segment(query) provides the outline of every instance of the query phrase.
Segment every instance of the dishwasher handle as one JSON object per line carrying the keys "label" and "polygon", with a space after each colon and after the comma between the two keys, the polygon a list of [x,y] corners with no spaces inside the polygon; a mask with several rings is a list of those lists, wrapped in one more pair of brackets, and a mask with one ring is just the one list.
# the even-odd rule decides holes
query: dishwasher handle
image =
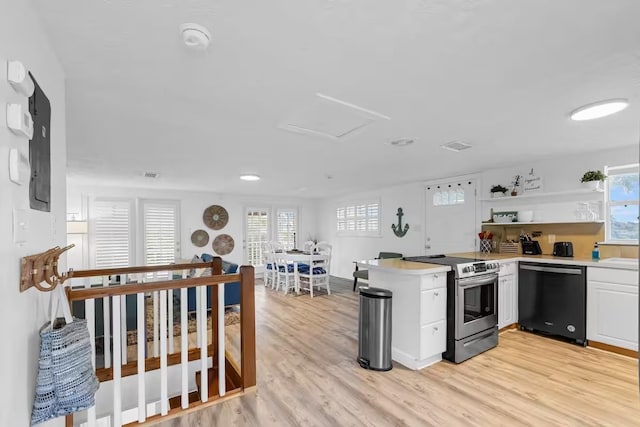
{"label": "dishwasher handle", "polygon": [[544,272],[563,274],[568,274],[579,275],[583,274],[583,270],[579,268],[573,268],[551,267],[547,267],[532,265],[521,265],[518,267],[522,270],[526,270]]}

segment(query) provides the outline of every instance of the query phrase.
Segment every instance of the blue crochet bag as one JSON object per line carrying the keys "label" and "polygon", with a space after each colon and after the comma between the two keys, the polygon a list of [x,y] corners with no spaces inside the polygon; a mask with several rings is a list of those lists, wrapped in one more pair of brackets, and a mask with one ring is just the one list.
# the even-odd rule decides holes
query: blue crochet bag
{"label": "blue crochet bag", "polygon": [[[41,341],[40,348],[39,365],[31,423],[33,425],[58,417],[63,416],[92,407],[95,403],[95,394],[99,385],[92,362],[92,352],[90,338],[86,320],[72,318],[65,294],[62,285],[58,285],[52,294],[52,317],[51,324],[45,326],[40,332]],[[61,300],[65,318],[54,321],[57,302],[53,300]]]}

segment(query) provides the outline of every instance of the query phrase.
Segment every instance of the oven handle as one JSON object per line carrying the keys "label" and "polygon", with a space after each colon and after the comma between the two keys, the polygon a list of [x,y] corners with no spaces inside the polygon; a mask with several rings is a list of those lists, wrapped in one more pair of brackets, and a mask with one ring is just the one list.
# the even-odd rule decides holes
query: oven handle
{"label": "oven handle", "polygon": [[498,274],[488,274],[490,275],[485,275],[478,277],[466,278],[462,279],[458,279],[458,288],[465,288],[481,286],[489,284],[496,282],[498,278]]}

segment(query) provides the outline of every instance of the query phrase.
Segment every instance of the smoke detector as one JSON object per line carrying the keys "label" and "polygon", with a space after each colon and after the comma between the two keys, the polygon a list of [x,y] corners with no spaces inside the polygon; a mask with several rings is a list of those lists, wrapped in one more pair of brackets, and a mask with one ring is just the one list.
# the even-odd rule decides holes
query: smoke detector
{"label": "smoke detector", "polygon": [[179,26],[185,44],[189,49],[202,51],[207,49],[211,41],[211,34],[206,28],[198,24],[192,23],[186,23]]}

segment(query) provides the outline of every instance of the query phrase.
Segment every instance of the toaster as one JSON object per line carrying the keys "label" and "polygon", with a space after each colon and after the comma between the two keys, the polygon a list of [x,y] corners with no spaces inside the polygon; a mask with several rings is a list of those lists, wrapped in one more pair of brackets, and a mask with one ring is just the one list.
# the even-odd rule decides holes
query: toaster
{"label": "toaster", "polygon": [[553,248],[553,254],[554,256],[563,257],[573,257],[573,247],[572,242],[555,242]]}

